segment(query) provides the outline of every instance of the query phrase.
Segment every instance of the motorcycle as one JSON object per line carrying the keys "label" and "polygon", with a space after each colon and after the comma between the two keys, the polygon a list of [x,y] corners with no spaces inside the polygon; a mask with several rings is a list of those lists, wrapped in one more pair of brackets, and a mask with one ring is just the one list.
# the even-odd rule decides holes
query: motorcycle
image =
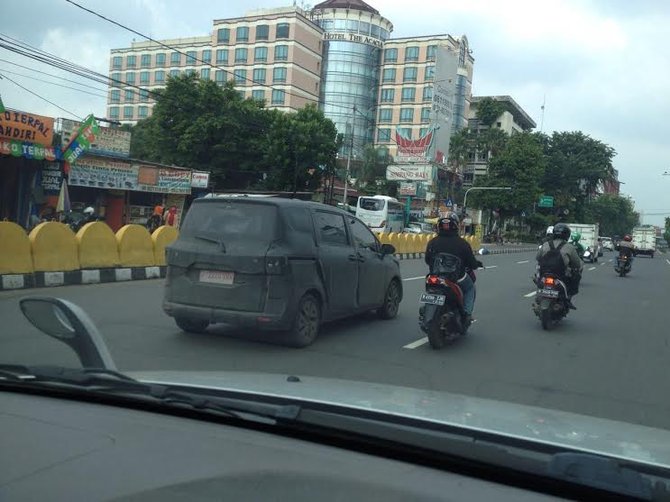
{"label": "motorcycle", "polygon": [[[447,258],[441,262],[441,267],[435,267],[433,273],[426,275],[425,292],[420,296],[419,324],[422,331],[427,334],[430,345],[434,349],[439,349],[465,335],[471,323],[464,310],[463,293],[457,282],[458,278],[456,271],[460,268],[460,264],[450,263]],[[474,271],[468,271],[474,282]]]}
{"label": "motorcycle", "polygon": [[615,272],[618,272],[619,277],[623,277],[631,271],[632,263],[631,264],[632,259],[625,255],[619,255],[616,260],[615,265]]}
{"label": "motorcycle", "polygon": [[587,247],[581,257],[582,261],[592,263],[597,262],[598,260],[597,254],[593,251],[591,247]]}
{"label": "motorcycle", "polygon": [[543,330],[549,330],[568,314],[569,310],[567,302],[568,297],[567,292],[567,287],[563,281],[557,276],[553,274],[542,274],[538,282],[538,290],[532,307],[534,312],[539,317]]}

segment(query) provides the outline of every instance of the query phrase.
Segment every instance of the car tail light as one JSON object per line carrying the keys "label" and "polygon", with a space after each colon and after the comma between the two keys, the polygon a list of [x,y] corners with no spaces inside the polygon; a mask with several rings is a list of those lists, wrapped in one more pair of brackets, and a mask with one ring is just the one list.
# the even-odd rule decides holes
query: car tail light
{"label": "car tail light", "polygon": [[440,282],[440,280],[438,276],[436,275],[428,275],[426,279],[426,283],[430,285],[438,285]]}
{"label": "car tail light", "polygon": [[545,277],[544,280],[544,284],[547,286],[553,286],[555,283],[555,279],[552,277]]}
{"label": "car tail light", "polygon": [[268,275],[280,275],[286,272],[286,270],[288,267],[288,261],[287,257],[266,257],[265,269]]}

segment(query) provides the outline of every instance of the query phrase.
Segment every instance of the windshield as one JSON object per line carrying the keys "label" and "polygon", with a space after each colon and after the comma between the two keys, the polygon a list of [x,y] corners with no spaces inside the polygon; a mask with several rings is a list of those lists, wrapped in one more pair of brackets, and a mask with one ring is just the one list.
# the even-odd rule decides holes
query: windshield
{"label": "windshield", "polygon": [[[70,346],[42,333],[25,318],[18,300],[29,295],[63,298],[89,313],[120,373],[159,381],[206,377],[276,395],[310,391],[310,398],[447,422],[455,419],[463,427],[640,458],[670,466],[670,445],[649,438],[670,428],[670,182],[668,2],[453,2],[319,1],[309,5],[283,0],[209,2],[203,1],[10,0],[1,2],[0,59],[0,364],[82,366]],[[457,258],[432,274],[443,253]],[[290,376],[311,384],[286,388]]]}

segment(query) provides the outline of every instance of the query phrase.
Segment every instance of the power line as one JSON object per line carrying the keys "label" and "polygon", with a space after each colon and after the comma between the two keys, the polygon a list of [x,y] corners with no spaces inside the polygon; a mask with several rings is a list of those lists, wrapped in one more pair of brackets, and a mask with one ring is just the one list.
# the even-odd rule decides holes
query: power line
{"label": "power line", "polygon": [[16,63],[12,61],[0,58],[0,62],[4,62],[24,69],[48,76],[85,87],[103,92],[107,92],[107,89],[102,88],[89,85],[83,83],[57,75],[49,73]]}
{"label": "power line", "polygon": [[35,77],[17,72],[12,71],[4,69],[0,69],[3,73],[7,73],[37,81],[60,87],[73,90],[90,95],[98,97],[107,98],[106,94],[95,93],[81,89],[66,85],[53,82]]}
{"label": "power line", "polygon": [[0,77],[4,78],[8,80],[24,90],[37,97],[67,113],[79,119],[79,120],[83,120],[83,118],[72,112],[58,105],[29,89],[18,83],[9,77],[0,73]]}

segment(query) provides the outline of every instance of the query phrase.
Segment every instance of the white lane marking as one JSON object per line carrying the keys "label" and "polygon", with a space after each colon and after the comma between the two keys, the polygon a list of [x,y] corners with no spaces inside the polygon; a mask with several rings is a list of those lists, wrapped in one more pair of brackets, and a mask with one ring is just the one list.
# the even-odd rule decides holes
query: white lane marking
{"label": "white lane marking", "polygon": [[490,266],[486,266],[483,268],[487,269],[490,269],[497,268],[497,265],[492,265]]}
{"label": "white lane marking", "polygon": [[666,261],[670,266],[670,259],[666,259]]}
{"label": "white lane marking", "polygon": [[609,259],[608,262],[613,262],[613,259]]}
{"label": "white lane marking", "polygon": [[594,270],[598,267],[593,266],[595,267],[591,267],[587,270],[592,271],[590,270]]}
{"label": "white lane marking", "polygon": [[403,347],[403,348],[408,349],[414,349],[423,345],[427,343],[428,342],[428,338],[427,337],[423,337],[423,338],[417,340],[404,346]]}
{"label": "white lane marking", "polygon": [[403,281],[407,281],[423,279],[425,278],[425,275],[421,276],[420,276],[408,278],[404,278]]}
{"label": "white lane marking", "polygon": [[600,265],[601,266],[605,265],[606,263],[605,262],[601,262]]}
{"label": "white lane marking", "polygon": [[525,260],[521,261],[518,261],[517,264],[522,264],[529,263],[529,260]]}
{"label": "white lane marking", "polygon": [[528,298],[536,295],[537,292],[535,291],[532,292],[524,295],[524,297]]}

